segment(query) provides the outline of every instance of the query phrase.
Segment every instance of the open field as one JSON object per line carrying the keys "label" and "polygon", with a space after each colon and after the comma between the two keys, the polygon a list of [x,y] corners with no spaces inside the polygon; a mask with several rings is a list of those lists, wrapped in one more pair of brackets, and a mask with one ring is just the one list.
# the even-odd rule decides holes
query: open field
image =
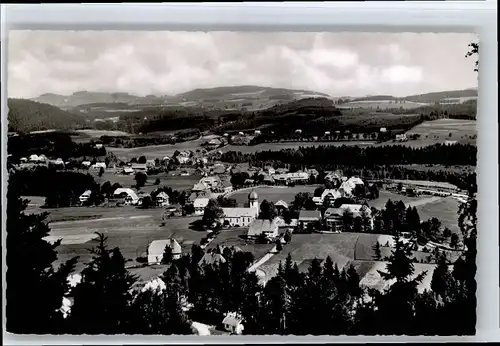
{"label": "open field", "polygon": [[[273,257],[268,261],[258,268],[265,273],[267,279],[275,275],[280,261],[284,263],[289,253],[295,263],[296,262],[300,270],[306,270],[312,260],[315,258],[323,260],[328,256],[341,268],[355,258],[357,251],[364,251],[363,247],[358,250],[356,245],[359,237],[368,238],[363,242],[374,244],[378,236],[372,234],[350,233],[343,233],[339,234],[294,234],[290,243],[285,245],[283,251]],[[363,254],[364,258],[367,255]]]}
{"label": "open field", "polygon": [[475,120],[444,119],[438,119],[440,120],[427,121],[409,130],[408,133],[415,134],[420,134],[421,138],[419,140],[406,142],[405,144],[410,144],[414,142],[421,142],[426,145],[438,143],[442,143],[447,140],[454,141],[461,143],[466,143],[475,144],[477,140],[468,137],[477,135],[477,124]]}
{"label": "open field", "polygon": [[397,194],[393,192],[381,190],[379,193],[379,199],[368,201],[369,207],[374,207],[380,210],[385,207],[386,202],[390,199],[394,202],[403,201],[406,206],[416,207],[422,221],[434,217],[438,218],[442,223],[443,227],[447,227],[454,232],[459,232],[458,225],[458,213],[460,202],[451,197],[419,196],[421,197],[410,197],[403,195]]}
{"label": "open field", "polygon": [[428,104],[424,103],[420,103],[409,101],[403,101],[396,103],[392,100],[380,100],[376,101],[353,101],[342,104],[337,106],[337,108],[342,109],[356,108],[373,109],[401,109],[399,108],[408,109],[412,109],[428,105]]}
{"label": "open field", "polygon": [[144,155],[148,159],[162,158],[166,156],[171,157],[176,150],[182,151],[183,150],[188,150],[195,151],[202,148],[201,144],[213,138],[213,136],[205,136],[198,139],[174,144],[153,145],[141,147],[129,148],[107,147],[106,149],[111,152],[120,159],[124,159],[128,160],[134,157],[138,157]]}
{"label": "open field", "polygon": [[254,189],[250,188],[239,191],[226,197],[237,200],[238,205],[242,206],[248,203],[248,197],[249,193],[253,190],[257,193],[259,197],[259,201],[267,200],[271,202],[276,202],[282,200],[288,203],[292,202],[294,199],[296,194],[300,192],[306,192],[313,193],[315,189],[319,185],[299,185],[292,187],[259,187]]}
{"label": "open field", "polygon": [[430,218],[435,217],[439,219],[442,223],[443,227],[447,227],[453,232],[460,234],[460,231],[458,225],[458,213],[460,202],[453,198],[449,197],[445,198],[442,198],[432,203],[424,204],[426,205],[417,206],[417,209],[422,220],[426,220]]}
{"label": "open field", "polygon": [[[154,240],[165,239],[172,237],[179,241],[184,251],[190,251],[191,244],[198,243],[205,236],[205,232],[191,230],[189,227],[192,222],[199,219],[199,217],[172,218],[164,221],[165,225],[161,227],[161,217],[164,211],[162,208],[147,210],[143,210],[131,207],[111,208],[97,207],[93,208],[63,208],[51,210],[43,210],[50,212],[49,220],[53,221],[50,225],[51,229],[49,240],[63,239],[62,245],[58,249],[59,257],[56,264],[76,256],[80,257],[77,269],[81,269],[85,263],[92,259],[88,249],[96,245],[96,241],[92,239],[95,232],[104,233],[108,238],[107,244],[109,248],[119,247],[124,257],[133,264],[136,258],[144,254],[149,243]],[[78,215],[82,220],[62,221],[69,217],[74,219]]]}

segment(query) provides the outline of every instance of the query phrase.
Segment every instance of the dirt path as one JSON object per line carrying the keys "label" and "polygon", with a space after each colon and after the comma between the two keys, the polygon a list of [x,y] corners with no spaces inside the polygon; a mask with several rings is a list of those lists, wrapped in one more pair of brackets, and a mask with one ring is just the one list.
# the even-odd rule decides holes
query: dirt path
{"label": "dirt path", "polygon": [[415,201],[409,202],[408,201],[407,206],[414,207],[436,202],[444,198],[435,196],[433,197],[431,197]]}
{"label": "dirt path", "polygon": [[141,219],[151,218],[154,216],[150,215],[136,215],[138,216],[121,217],[117,217],[97,218],[93,219],[73,220],[63,221],[51,222],[50,225],[53,226],[62,226],[76,224],[95,222],[112,221],[130,219],[128,220]]}

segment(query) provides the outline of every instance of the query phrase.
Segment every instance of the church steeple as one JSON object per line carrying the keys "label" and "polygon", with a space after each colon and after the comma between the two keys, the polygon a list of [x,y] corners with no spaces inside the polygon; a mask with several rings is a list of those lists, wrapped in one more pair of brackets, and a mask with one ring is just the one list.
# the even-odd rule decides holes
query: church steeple
{"label": "church steeple", "polygon": [[252,190],[248,197],[249,202],[249,206],[250,208],[259,209],[258,194],[254,191],[256,190]]}

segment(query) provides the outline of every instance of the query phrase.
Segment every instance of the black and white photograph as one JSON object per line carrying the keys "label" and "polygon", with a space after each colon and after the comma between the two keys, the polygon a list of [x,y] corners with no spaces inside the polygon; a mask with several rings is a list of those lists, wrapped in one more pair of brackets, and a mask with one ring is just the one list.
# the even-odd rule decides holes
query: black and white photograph
{"label": "black and white photograph", "polygon": [[476,334],[477,150],[477,124],[479,37],[474,33],[292,32],[209,31],[11,30],[8,35],[6,90],[8,95],[6,258],[6,331],[14,334],[133,335],[376,335],[451,336]]}

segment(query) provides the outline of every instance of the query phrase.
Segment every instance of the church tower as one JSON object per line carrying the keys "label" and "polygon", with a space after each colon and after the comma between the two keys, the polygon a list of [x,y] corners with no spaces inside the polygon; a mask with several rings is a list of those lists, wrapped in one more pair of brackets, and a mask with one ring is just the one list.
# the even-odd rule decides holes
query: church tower
{"label": "church tower", "polygon": [[256,209],[257,213],[259,210],[259,206],[258,197],[257,193],[253,190],[249,195],[248,197],[249,203],[249,207],[255,209]]}

